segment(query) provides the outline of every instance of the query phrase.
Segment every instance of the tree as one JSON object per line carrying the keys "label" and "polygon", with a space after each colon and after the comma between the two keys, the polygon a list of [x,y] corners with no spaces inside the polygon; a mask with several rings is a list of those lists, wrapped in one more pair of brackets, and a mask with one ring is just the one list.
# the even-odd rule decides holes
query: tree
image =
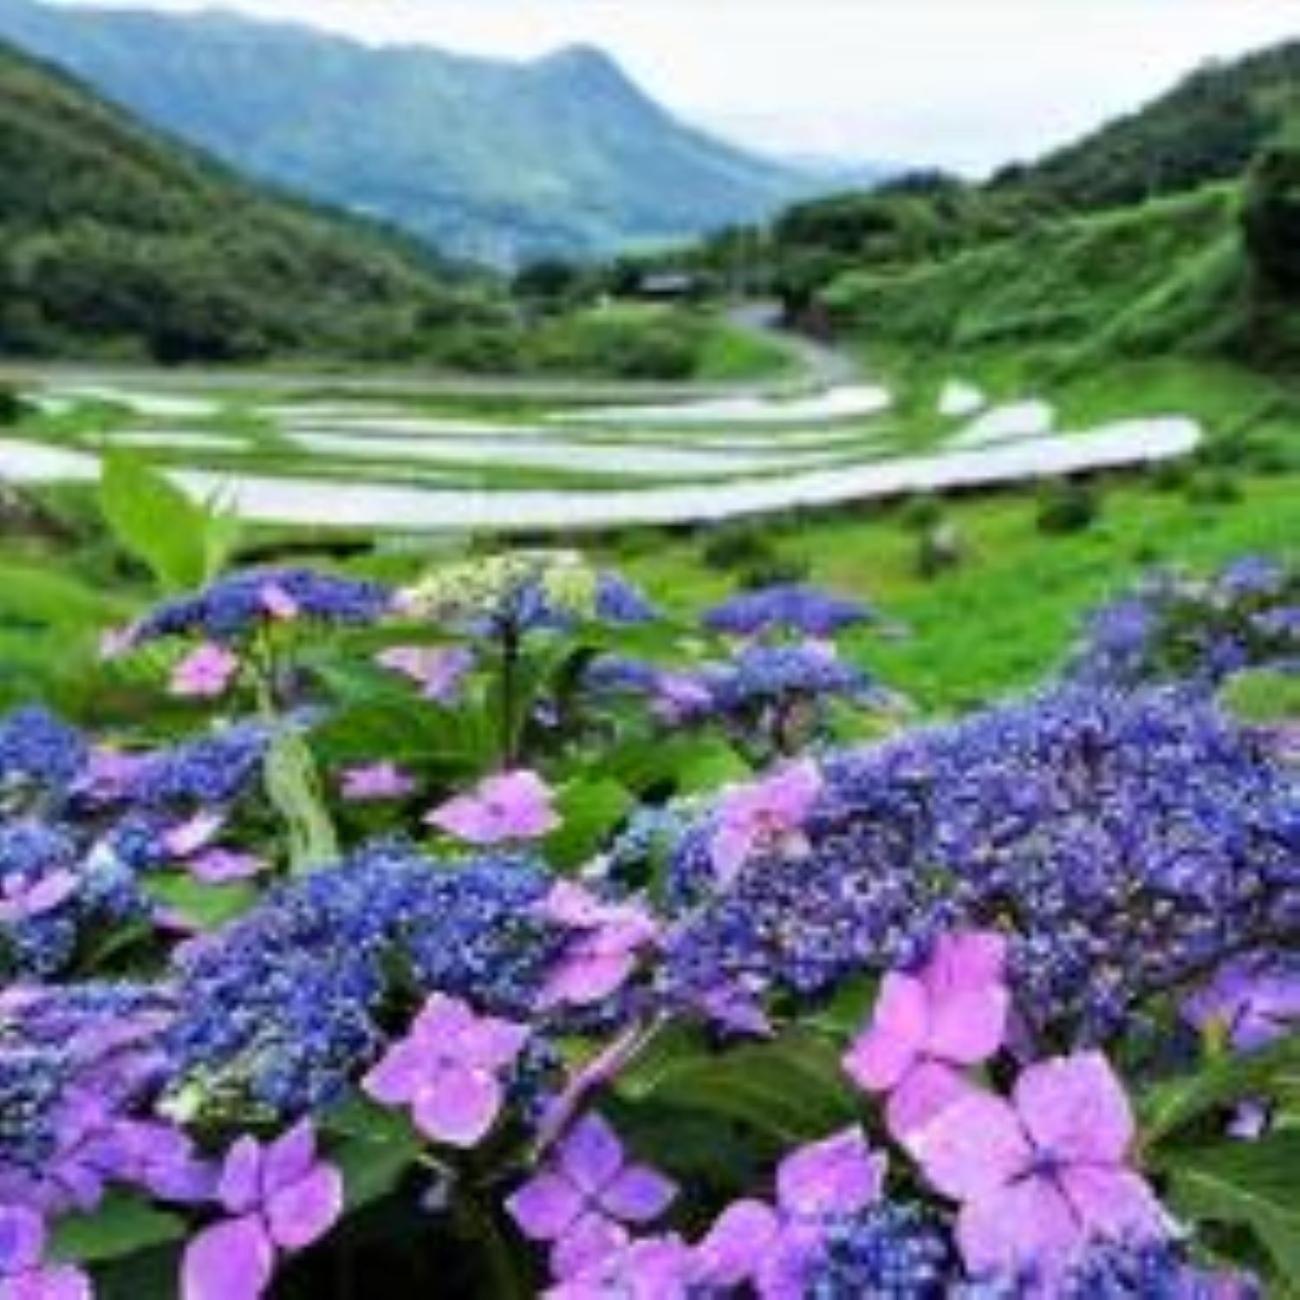
{"label": "tree", "polygon": [[1242,216],[1245,241],[1261,287],[1265,292],[1288,298],[1300,298],[1300,139],[1293,137],[1267,147],[1257,158],[1249,174]]}

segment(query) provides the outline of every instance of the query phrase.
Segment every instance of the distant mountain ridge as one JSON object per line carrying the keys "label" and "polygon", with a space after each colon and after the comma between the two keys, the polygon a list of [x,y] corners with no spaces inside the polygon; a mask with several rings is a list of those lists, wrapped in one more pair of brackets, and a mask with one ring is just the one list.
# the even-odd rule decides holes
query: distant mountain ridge
{"label": "distant mountain ridge", "polygon": [[265,23],[221,13],[175,16],[144,11],[46,7],[30,0],[0,0],[0,36],[68,69],[142,117],[254,174],[321,200],[383,218],[453,254],[506,264],[545,254],[601,254],[693,235],[728,224],[765,219],[785,203],[825,187],[813,174],[747,153],[678,121],[636,86],[606,54],[587,46],[575,46],[530,63],[515,64],[451,54],[423,46],[372,48],[301,26]]}
{"label": "distant mountain ridge", "polygon": [[165,361],[261,359],[268,356],[395,357],[435,355],[439,342],[467,323],[494,320],[503,310],[490,283],[438,261],[418,244],[358,219],[317,209],[247,181],[211,159],[142,125],[65,74],[0,42],[0,353],[11,355],[108,355]]}

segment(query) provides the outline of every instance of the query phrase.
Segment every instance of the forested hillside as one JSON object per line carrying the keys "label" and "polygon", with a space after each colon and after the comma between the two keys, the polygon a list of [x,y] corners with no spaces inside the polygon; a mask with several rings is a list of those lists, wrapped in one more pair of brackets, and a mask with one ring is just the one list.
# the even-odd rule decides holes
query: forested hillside
{"label": "forested hillside", "polygon": [[62,74],[0,45],[0,352],[36,355],[97,350],[168,361],[249,359],[299,353],[387,358],[438,353],[449,341],[449,327],[498,317],[493,290],[378,227],[330,214],[250,185],[225,168],[139,125]]}

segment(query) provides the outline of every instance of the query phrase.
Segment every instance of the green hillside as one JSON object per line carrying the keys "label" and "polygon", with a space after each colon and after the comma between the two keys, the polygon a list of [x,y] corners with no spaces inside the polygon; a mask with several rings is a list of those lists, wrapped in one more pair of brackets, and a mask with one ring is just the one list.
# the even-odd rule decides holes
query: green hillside
{"label": "green hillside", "polygon": [[391,357],[439,353],[448,325],[497,316],[482,288],[375,226],[325,213],[248,184],[220,166],[142,127],[69,78],[0,45],[0,352],[39,355],[99,351],[166,361],[248,359],[291,354]]}

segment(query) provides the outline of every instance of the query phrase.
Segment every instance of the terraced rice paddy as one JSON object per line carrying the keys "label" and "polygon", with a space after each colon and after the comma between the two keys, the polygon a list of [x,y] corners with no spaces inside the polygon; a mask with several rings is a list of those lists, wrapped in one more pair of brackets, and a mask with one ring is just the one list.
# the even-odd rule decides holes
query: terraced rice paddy
{"label": "terraced rice paddy", "polygon": [[1048,476],[1185,455],[1200,437],[1195,422],[1175,417],[1122,422],[1088,430],[1056,431],[1053,407],[1032,398],[992,407],[974,387],[954,380],[939,398],[939,445],[917,455],[887,389],[854,381],[795,396],[758,393],[618,397],[595,404],[581,391],[458,394],[409,386],[387,393],[316,378],[260,391],[228,385],[178,387],[52,376],[28,391],[40,411],[0,444],[0,474],[26,481],[93,480],[107,449],[128,448],[148,456],[190,491],[221,494],[241,515],[266,522],[423,530],[526,530],[681,522]]}

